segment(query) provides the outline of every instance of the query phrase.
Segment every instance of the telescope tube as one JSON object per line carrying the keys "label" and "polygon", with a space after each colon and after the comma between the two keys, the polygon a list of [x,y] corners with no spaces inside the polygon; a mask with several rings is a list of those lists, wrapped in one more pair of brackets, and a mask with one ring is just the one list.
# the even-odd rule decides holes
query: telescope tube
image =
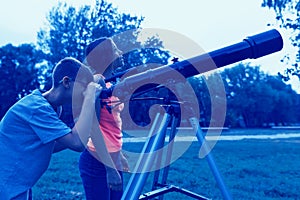
{"label": "telescope tube", "polygon": [[172,70],[176,70],[180,73],[186,78],[200,74],[231,64],[250,58],[251,59],[255,59],[279,51],[283,48],[283,40],[280,34],[276,29],[273,29],[268,31],[260,33],[256,35],[250,36],[245,39],[241,42],[204,54],[182,61],[174,63],[170,65],[166,65],[124,78],[123,80],[108,90],[104,91],[101,97],[111,96],[114,90],[114,95],[120,98],[123,98],[127,96],[126,90],[130,89],[134,85],[139,84],[146,81],[149,82],[155,77],[162,77],[165,79],[169,78],[168,76]]}

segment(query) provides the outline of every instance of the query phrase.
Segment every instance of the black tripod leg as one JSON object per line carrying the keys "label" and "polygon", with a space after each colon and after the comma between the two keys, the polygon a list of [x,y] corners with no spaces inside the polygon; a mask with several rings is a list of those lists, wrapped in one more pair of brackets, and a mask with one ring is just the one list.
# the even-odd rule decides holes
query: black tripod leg
{"label": "black tripod leg", "polygon": [[[161,181],[162,185],[166,185],[167,183],[167,179],[169,172],[170,165],[172,156],[173,149],[173,145],[174,139],[176,135],[177,128],[177,124],[179,120],[178,118],[174,116],[172,120],[171,131],[170,129],[169,138],[169,144],[167,149],[167,153],[165,163],[164,167],[165,166],[166,166],[163,170],[162,180]],[[163,196],[162,194],[159,198],[159,200],[163,200]]]}
{"label": "black tripod leg", "polygon": [[162,117],[161,114],[157,114],[154,122],[151,128],[148,141],[145,144],[140,157],[137,163],[136,167],[133,172],[135,172],[131,176],[122,197],[122,200],[134,200],[138,199],[146,182],[147,178],[157,156],[157,151],[161,145],[163,145],[165,138],[165,132],[171,116],[166,112]]}
{"label": "black tripod leg", "polygon": [[196,118],[192,118],[194,117],[190,118],[190,122],[193,128],[196,133],[197,138],[204,151],[210,168],[217,182],[219,189],[220,189],[224,199],[229,200],[231,200],[232,199],[224,183],[221,175],[216,165],[212,155],[213,154],[209,153],[209,150],[206,144],[205,140],[203,136],[202,130],[199,124],[199,120]]}
{"label": "black tripod leg", "polygon": [[[163,152],[160,153],[157,158],[156,167],[157,165],[156,169],[157,169],[154,174],[152,186],[152,191],[153,191],[167,184],[167,179],[170,165],[172,156],[173,148],[173,144],[177,129],[178,117],[171,115],[170,121],[171,120],[172,120],[171,124],[171,128],[169,132],[169,137],[168,146],[166,150],[165,160],[163,164],[163,166],[166,166],[162,169],[161,169],[160,168],[163,158]],[[161,175],[161,171],[162,170],[162,174],[161,181],[159,184],[159,176]],[[163,195],[159,195],[159,200],[163,200]],[[159,148],[163,148],[163,144],[162,146]],[[165,135],[166,137],[166,132]]]}

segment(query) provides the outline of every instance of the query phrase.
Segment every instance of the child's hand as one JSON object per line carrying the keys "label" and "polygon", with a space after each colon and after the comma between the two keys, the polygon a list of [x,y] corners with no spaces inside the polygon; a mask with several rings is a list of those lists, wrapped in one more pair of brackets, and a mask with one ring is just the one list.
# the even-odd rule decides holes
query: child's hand
{"label": "child's hand", "polygon": [[94,82],[90,82],[92,83],[89,83],[86,89],[83,94],[86,97],[94,97],[94,99],[98,98],[99,97],[102,90],[102,87],[98,84]]}
{"label": "child's hand", "polygon": [[108,184],[110,188],[111,189],[115,191],[122,191],[123,189],[123,185],[120,174],[119,173],[116,169],[113,169],[109,167],[106,167],[107,177]]}

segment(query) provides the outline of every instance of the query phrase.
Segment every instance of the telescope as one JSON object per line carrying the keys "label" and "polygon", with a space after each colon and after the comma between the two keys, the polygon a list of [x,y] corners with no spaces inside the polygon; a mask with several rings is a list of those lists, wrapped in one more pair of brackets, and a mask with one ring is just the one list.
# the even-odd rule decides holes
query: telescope
{"label": "telescope", "polygon": [[[145,83],[151,86],[143,88],[143,92],[157,88],[157,84],[151,83],[158,83],[158,85],[164,85],[170,83],[174,83],[178,77],[182,80],[193,76],[202,74],[245,59],[255,59],[279,51],[283,48],[283,40],[280,34],[277,30],[273,29],[262,33],[248,37],[241,42],[182,61],[148,70],[143,72],[128,76],[124,78],[109,89],[104,89],[99,97],[104,99],[112,95],[116,96],[121,100],[134,100],[131,95],[140,86],[144,86]],[[154,175],[154,179],[152,187],[153,191],[141,195],[142,189],[145,184],[150,170],[157,159],[156,165],[162,164],[162,154],[158,151],[164,148],[167,127],[170,125],[169,139],[168,148],[166,148],[166,159],[165,164],[169,165],[173,147],[173,141],[177,132],[176,130],[179,119],[176,107],[173,102],[162,105],[166,112],[159,112],[154,120],[147,139],[136,165],[135,172],[130,178],[121,200],[142,199],[153,199],[158,196],[173,191],[180,192],[185,195],[198,199],[209,199],[201,195],[196,194],[180,187],[171,185],[166,185],[169,167],[164,167],[162,182],[159,183],[160,168],[157,168]],[[220,174],[215,164],[208,145],[207,145],[197,118],[193,113],[189,116],[189,121],[198,140],[204,150],[210,168],[217,182],[222,194],[225,199],[231,200],[231,196],[227,190]],[[115,75],[116,78],[120,78],[127,74],[131,74],[137,68],[133,68]],[[174,81],[169,82],[175,75],[181,75],[175,77]],[[113,80],[111,76],[106,82]]]}
{"label": "telescope", "polygon": [[[112,92],[121,99],[126,97],[129,93],[127,91],[135,85],[141,85],[141,83],[146,82],[150,83],[155,78],[159,77],[163,79],[167,79],[171,71],[177,70],[176,71],[186,78],[201,74],[231,64],[250,58],[251,59],[255,59],[279,51],[283,48],[283,40],[279,32],[275,29],[271,29],[271,30],[247,37],[241,42],[204,54],[182,61],[152,69],[124,78],[124,79],[110,88],[102,91],[100,98],[105,98],[112,96]],[[132,69],[116,74],[117,78],[122,76]],[[106,82],[113,80],[110,77]]]}

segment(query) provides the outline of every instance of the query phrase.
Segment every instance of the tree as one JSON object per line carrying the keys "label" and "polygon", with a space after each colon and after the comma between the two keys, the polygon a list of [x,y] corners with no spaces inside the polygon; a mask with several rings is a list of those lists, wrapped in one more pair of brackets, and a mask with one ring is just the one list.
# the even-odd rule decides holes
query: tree
{"label": "tree", "polygon": [[44,62],[44,55],[42,51],[36,50],[35,46],[31,44],[23,44],[17,47],[9,44],[0,48],[0,112],[0,119],[5,113],[9,107],[22,97],[28,94],[33,90],[40,87],[40,80],[38,74],[40,69],[38,64]]}
{"label": "tree", "polygon": [[300,95],[299,95],[292,89],[290,85],[286,85],[286,84],[282,82],[281,78],[278,76],[268,76],[266,82],[267,84],[271,86],[274,91],[275,89],[273,103],[274,107],[270,114],[270,118],[269,116],[270,121],[268,122],[272,122],[276,125],[283,125],[294,124],[299,123],[300,119],[298,110],[294,108],[299,107],[300,103]]}
{"label": "tree", "polygon": [[226,94],[224,90],[223,81],[221,77],[218,72],[210,72],[208,73],[189,78],[188,80],[191,85],[197,96],[199,106],[200,114],[200,125],[206,127],[210,126],[219,127],[224,126],[224,122],[227,104],[226,106]]}
{"label": "tree", "polygon": [[208,127],[210,125],[211,117],[211,103],[209,91],[207,87],[206,80],[204,76],[196,76],[194,77],[190,77],[188,80],[192,87],[194,91],[196,91],[197,98],[198,100],[200,115],[200,125],[204,127]]}
{"label": "tree", "polygon": [[[254,68],[246,67],[242,64],[240,64],[235,67],[228,69],[226,69],[221,73],[223,78],[227,94],[228,104],[228,114],[227,121],[234,126],[238,126],[237,122],[238,123],[245,123],[246,126],[250,126],[251,122],[250,121],[253,117],[251,113],[255,104],[258,99],[254,98],[253,90],[255,92],[254,86],[259,83],[261,77],[260,72],[258,67]],[[242,124],[239,125],[242,126]]]}
{"label": "tree", "polygon": [[[84,6],[77,9],[64,3],[60,3],[56,6],[52,8],[47,16],[47,23],[45,27],[38,32],[38,44],[40,49],[47,53],[50,66],[46,75],[49,80],[53,65],[61,59],[67,56],[72,56],[84,62],[85,54],[84,50],[87,44],[93,40],[100,37],[112,37],[118,47],[124,54],[125,65],[114,72],[121,72],[132,67],[137,67],[139,72],[143,71],[151,67],[155,67],[167,64],[170,56],[168,52],[163,50],[162,42],[157,36],[150,37],[144,41],[139,41],[138,38],[140,31],[140,27],[143,17],[139,17],[124,13],[119,13],[117,9],[110,3],[104,0],[96,0],[94,6]],[[143,107],[150,107],[151,102],[142,102]],[[132,106],[134,109],[133,113],[139,112],[138,106]],[[133,117],[139,117],[133,114]]]}
{"label": "tree", "polygon": [[141,23],[143,21],[143,17],[132,16],[129,14],[123,13],[119,13],[117,9],[112,4],[107,2],[104,0],[96,0],[94,6],[83,6],[77,9],[64,3],[60,3],[56,6],[52,8],[47,16],[47,25],[38,32],[38,42],[39,48],[48,54],[48,59],[50,67],[48,75],[50,77],[52,67],[61,59],[67,56],[71,56],[83,61],[85,58],[84,50],[87,44],[93,40],[100,37],[112,37],[120,50],[124,51],[124,57],[126,65],[118,71],[123,71],[131,67],[138,66],[145,66],[146,63],[154,62],[162,64],[167,64],[170,55],[165,51],[161,50],[162,46],[162,42],[156,37],[151,37],[144,42],[138,41],[138,36]]}
{"label": "tree", "polygon": [[290,55],[286,55],[282,62],[286,62],[292,66],[291,68],[287,68],[284,73],[284,74],[279,73],[279,74],[283,79],[287,81],[290,79],[290,75],[294,75],[298,77],[300,81],[300,68],[298,64],[296,63],[300,61],[300,6],[300,2],[297,0],[263,0],[262,6],[267,7],[274,10],[276,14],[276,18],[279,22],[281,27],[282,27],[293,32],[291,37],[290,38],[292,45],[298,48],[298,52],[296,54],[296,59],[295,61],[291,61]]}
{"label": "tree", "polygon": [[279,76],[273,76],[263,73],[258,66],[251,66],[248,64],[240,64],[230,69],[226,69],[220,74],[222,75],[226,90],[228,103],[227,116],[227,123],[233,126],[261,127],[270,125],[274,123],[277,124],[289,124],[299,122],[298,114],[293,109],[293,105],[299,105],[299,95],[294,91],[292,89],[290,85],[286,85]]}
{"label": "tree", "polygon": [[112,6],[112,4],[102,0],[103,1],[96,0],[95,6],[83,6],[77,9],[76,8],[65,3],[59,3],[51,9],[47,16],[47,24],[38,33],[38,45],[43,51],[49,55],[48,59],[49,63],[52,67],[61,59],[68,56],[71,56],[83,61],[85,57],[85,53],[84,50],[87,44],[97,37],[110,37],[122,31],[133,29],[138,29],[143,18],[133,17],[127,14],[120,14],[117,9]]}

